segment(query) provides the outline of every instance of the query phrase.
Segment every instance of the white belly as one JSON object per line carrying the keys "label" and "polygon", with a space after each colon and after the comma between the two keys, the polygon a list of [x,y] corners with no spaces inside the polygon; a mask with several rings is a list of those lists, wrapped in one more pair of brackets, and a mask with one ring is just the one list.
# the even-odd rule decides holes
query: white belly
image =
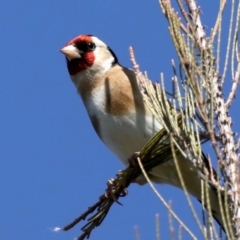
{"label": "white belly", "polygon": [[127,159],[135,152],[140,151],[149,139],[161,128],[160,124],[150,117],[141,116],[137,116],[133,113],[129,113],[128,115],[119,117],[115,117],[110,115],[101,115],[99,116],[101,132],[102,140],[115,155],[125,164],[127,164]]}
{"label": "white belly", "polygon": [[105,98],[100,90],[92,96],[88,98],[87,102],[85,104],[87,110],[90,117],[98,121],[99,132],[99,136],[105,144],[125,165],[128,164],[127,160],[133,153],[141,150],[146,143],[161,127],[160,123],[156,121],[153,116],[147,116],[142,112],[137,113],[132,111],[122,116],[115,116],[104,111],[104,103],[100,100]]}

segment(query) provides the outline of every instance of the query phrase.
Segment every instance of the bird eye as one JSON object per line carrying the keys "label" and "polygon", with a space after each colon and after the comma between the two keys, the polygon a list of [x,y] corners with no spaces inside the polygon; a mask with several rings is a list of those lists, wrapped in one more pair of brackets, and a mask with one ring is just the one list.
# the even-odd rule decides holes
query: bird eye
{"label": "bird eye", "polygon": [[87,42],[87,49],[91,51],[92,51],[96,48],[95,44],[91,42]]}
{"label": "bird eye", "polygon": [[96,47],[95,43],[91,42],[79,42],[81,43],[76,43],[75,45],[80,51],[85,52],[94,51],[94,50]]}

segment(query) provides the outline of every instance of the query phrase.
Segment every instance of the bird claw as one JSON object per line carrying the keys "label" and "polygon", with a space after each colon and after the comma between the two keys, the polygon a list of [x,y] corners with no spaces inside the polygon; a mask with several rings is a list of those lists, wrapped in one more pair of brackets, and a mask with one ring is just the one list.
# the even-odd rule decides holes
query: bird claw
{"label": "bird claw", "polygon": [[116,188],[115,183],[113,178],[112,178],[108,180],[107,185],[108,186],[105,192],[105,197],[109,199],[111,199],[118,203],[120,205],[122,205],[118,200],[119,197],[124,197],[126,196],[128,192],[127,189],[123,189],[119,194],[118,192],[116,196]]}
{"label": "bird claw", "polygon": [[136,153],[132,154],[132,156],[128,158],[128,162],[130,167],[135,168],[139,167],[138,161],[139,153],[141,152],[134,152]]}

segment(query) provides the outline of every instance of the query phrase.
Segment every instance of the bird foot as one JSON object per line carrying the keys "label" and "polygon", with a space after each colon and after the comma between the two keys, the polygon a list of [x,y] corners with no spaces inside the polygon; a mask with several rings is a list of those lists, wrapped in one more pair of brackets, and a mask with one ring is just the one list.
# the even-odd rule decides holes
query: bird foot
{"label": "bird foot", "polygon": [[128,192],[127,189],[124,188],[120,193],[118,192],[117,194],[116,190],[117,190],[115,182],[113,178],[112,178],[108,180],[107,185],[108,186],[105,192],[105,197],[113,200],[119,204],[122,205],[118,200],[119,197],[124,197],[126,196]]}
{"label": "bird foot", "polygon": [[139,167],[138,161],[139,153],[141,152],[135,152],[132,156],[128,158],[128,162],[130,167],[135,168]]}

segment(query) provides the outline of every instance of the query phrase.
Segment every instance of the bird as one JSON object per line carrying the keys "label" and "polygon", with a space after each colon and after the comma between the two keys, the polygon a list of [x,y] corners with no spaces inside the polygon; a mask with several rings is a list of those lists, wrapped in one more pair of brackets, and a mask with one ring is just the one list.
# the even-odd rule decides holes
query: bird
{"label": "bird", "polygon": [[[111,48],[96,36],[86,34],[82,34],[69,41],[60,51],[66,58],[68,73],[77,90],[80,95],[94,129],[98,136],[102,141],[115,155],[125,165],[129,165],[129,158],[134,153],[141,150],[152,136],[164,127],[158,122],[143,100],[143,92],[139,86],[139,82],[133,70],[122,66],[119,62],[117,57]],[[203,178],[191,161],[179,153],[177,157],[178,164],[188,193],[201,201],[202,188],[201,183]],[[171,159],[153,168],[148,174],[151,181],[155,183],[166,184],[182,189],[182,185],[179,179],[178,174],[173,159]],[[223,227],[223,220],[220,210],[217,190],[209,184],[208,189],[211,209],[214,217],[219,224]],[[148,183],[142,175],[137,178],[133,181],[141,185]],[[206,166],[210,168],[208,161],[205,159]]]}

